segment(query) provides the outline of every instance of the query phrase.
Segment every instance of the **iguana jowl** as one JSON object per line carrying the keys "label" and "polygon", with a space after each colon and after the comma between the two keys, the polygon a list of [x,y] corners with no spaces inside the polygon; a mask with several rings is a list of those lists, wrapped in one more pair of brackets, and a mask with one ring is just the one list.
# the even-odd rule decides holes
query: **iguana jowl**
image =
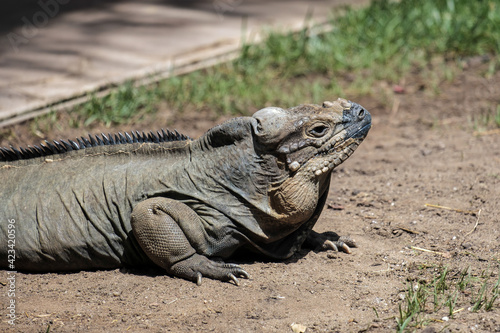
{"label": "iguana jowl", "polygon": [[[320,105],[302,105],[285,110],[274,107],[264,108],[250,117],[235,118],[213,128],[196,141],[172,132],[120,134],[113,137],[100,136],[50,143],[25,149],[0,148],[0,239],[7,240],[7,221],[14,219],[16,227],[16,269],[31,271],[52,271],[114,268],[125,265],[141,265],[154,263],[173,275],[201,283],[201,276],[238,283],[238,277],[249,277],[239,265],[214,262],[215,257],[228,258],[238,249],[256,251],[276,260],[291,257],[306,242],[315,247],[349,250],[350,240],[311,231],[321,212],[328,193],[331,171],[349,157],[366,136],[371,124],[371,115],[358,104],[342,99]],[[6,267],[7,247],[0,247],[1,267]]]}

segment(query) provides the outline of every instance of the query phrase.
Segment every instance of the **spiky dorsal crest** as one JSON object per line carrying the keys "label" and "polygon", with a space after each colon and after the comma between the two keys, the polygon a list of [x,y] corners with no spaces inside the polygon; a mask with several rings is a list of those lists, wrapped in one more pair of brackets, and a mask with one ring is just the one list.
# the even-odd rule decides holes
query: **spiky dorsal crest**
{"label": "spiky dorsal crest", "polygon": [[10,148],[0,147],[0,162],[5,162],[28,159],[64,153],[75,150],[81,150],[86,148],[109,145],[140,143],[157,143],[175,141],[181,141],[190,139],[189,137],[176,131],[165,130],[163,129],[155,133],[151,131],[148,133],[136,131],[114,134],[109,134],[106,136],[103,132],[99,135],[88,135],[88,139],[84,137],[77,138],[76,141],[70,140],[49,141],[45,140],[45,144],[36,145],[25,148],[21,147],[18,149],[11,145]]}

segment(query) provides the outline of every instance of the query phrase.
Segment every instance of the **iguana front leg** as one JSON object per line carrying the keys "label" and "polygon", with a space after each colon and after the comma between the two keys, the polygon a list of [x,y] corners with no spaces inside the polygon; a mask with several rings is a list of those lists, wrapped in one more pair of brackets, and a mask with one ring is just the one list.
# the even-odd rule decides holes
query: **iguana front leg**
{"label": "iguana front leg", "polygon": [[[131,217],[132,230],[139,244],[146,254],[154,263],[163,268],[173,275],[195,281],[200,286],[202,276],[224,281],[233,281],[236,285],[240,284],[237,277],[249,278],[247,272],[237,265],[216,262],[209,259],[202,254],[198,254],[189,241],[184,232],[179,225],[179,221],[185,220],[195,224],[199,222],[200,218],[195,212],[186,205],[177,201],[165,198],[151,198],[139,203],[133,210]],[[198,242],[203,242],[203,233],[195,228],[187,231],[191,233],[189,239],[194,239]]]}
{"label": "iguana front leg", "polygon": [[320,250],[327,250],[342,251],[347,253],[351,253],[350,247],[357,247],[356,243],[353,239],[348,236],[340,236],[334,232],[327,232],[320,234],[312,230],[311,230],[306,239],[305,245],[313,249]]}

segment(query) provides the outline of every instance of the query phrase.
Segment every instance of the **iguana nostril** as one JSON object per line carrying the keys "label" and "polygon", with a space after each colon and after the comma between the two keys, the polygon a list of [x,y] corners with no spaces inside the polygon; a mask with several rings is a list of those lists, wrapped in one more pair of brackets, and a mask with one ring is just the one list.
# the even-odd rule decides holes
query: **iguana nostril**
{"label": "iguana nostril", "polygon": [[358,114],[358,120],[360,120],[364,119],[365,115],[366,114],[365,109],[361,108]]}

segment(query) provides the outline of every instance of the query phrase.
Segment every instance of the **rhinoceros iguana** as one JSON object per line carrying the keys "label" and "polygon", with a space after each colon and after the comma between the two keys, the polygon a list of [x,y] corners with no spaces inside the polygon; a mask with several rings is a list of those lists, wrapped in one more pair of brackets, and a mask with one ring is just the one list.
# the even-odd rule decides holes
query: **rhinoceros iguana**
{"label": "rhinoceros iguana", "polygon": [[[213,258],[228,258],[237,250],[248,250],[260,253],[274,259],[283,259],[292,256],[304,243],[324,249],[342,249],[349,253],[350,239],[311,231],[323,208],[328,192],[332,170],[350,156],[366,136],[371,126],[371,115],[358,104],[342,99],[320,105],[302,105],[288,109],[268,107],[256,112],[252,117],[234,118],[213,128],[198,139],[193,140],[177,132],[163,131],[148,134],[136,132],[121,134],[83,137],[73,141],[54,141],[27,148],[0,148],[0,238],[3,244],[8,237],[8,225],[15,225],[15,269],[29,271],[59,271],[114,268],[126,265],[136,266],[154,263],[173,275],[201,283],[201,276],[238,283],[238,277],[249,277],[239,265],[219,262]],[[1,258],[6,258],[8,248],[4,245],[0,249]],[[0,267],[8,268],[7,260],[2,259]]]}

